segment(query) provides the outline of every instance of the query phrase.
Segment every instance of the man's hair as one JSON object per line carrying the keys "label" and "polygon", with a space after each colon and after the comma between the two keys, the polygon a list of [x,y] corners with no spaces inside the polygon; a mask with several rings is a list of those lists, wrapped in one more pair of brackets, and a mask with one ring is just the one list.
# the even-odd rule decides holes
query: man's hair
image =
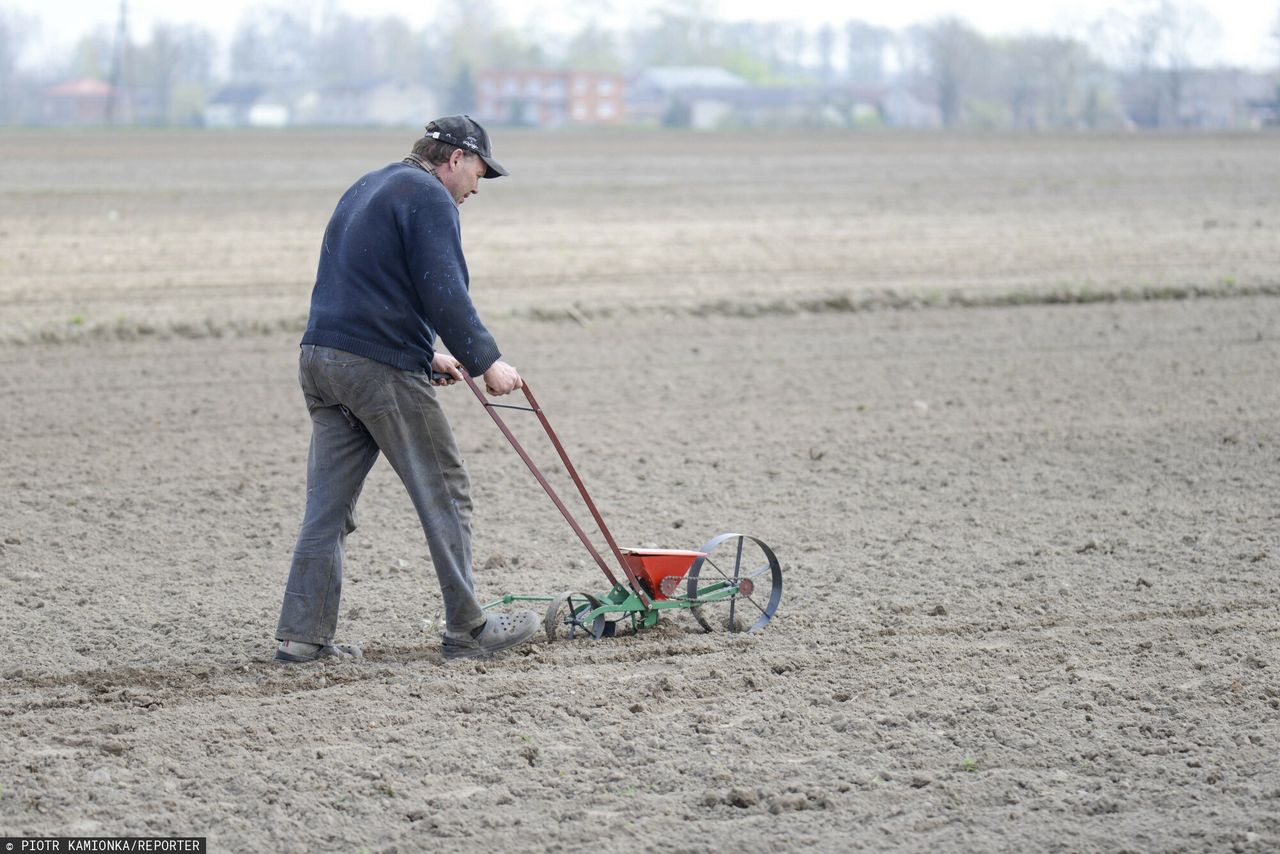
{"label": "man's hair", "polygon": [[[465,155],[476,156],[474,153],[440,140],[435,139],[429,136],[424,136],[415,141],[411,152],[433,166],[438,166],[446,163],[454,150],[462,150]],[[434,121],[426,125],[426,134],[441,130]]]}

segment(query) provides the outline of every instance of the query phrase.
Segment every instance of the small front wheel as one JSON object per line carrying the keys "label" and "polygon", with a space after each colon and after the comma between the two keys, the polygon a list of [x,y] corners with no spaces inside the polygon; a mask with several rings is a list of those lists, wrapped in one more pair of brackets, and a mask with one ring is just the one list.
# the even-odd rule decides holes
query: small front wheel
{"label": "small front wheel", "polygon": [[584,638],[593,640],[598,639],[605,634],[606,621],[603,615],[588,620],[589,613],[599,608],[603,605],[599,600],[589,594],[573,591],[567,591],[554,599],[549,605],[544,620],[544,627],[549,643],[562,639],[570,640]]}
{"label": "small front wheel", "polygon": [[775,555],[768,545],[755,537],[734,533],[725,533],[714,537],[700,550],[705,556],[695,559],[687,573],[687,594],[693,616],[706,631],[750,632],[762,629],[776,613],[782,593],[782,571]]}

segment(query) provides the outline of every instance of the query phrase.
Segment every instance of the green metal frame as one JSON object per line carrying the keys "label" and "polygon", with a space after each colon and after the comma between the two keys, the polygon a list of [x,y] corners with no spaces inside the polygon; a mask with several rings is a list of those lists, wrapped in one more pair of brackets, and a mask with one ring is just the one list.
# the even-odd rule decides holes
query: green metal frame
{"label": "green metal frame", "polygon": [[520,595],[514,594],[505,594],[501,598],[482,605],[482,610],[489,610],[496,607],[521,601],[536,602],[551,602],[556,597],[546,596]]}
{"label": "green metal frame", "polygon": [[[655,627],[663,610],[689,609],[732,598],[735,594],[736,588],[733,584],[721,581],[701,587],[697,599],[675,597],[666,599],[651,599],[647,606],[638,594],[624,584],[618,583],[605,595],[597,598],[602,602],[601,606],[577,615],[580,622],[589,625],[602,616],[611,622],[629,618],[633,631]],[[481,606],[483,610],[519,602],[537,602],[548,603],[557,598],[552,596],[509,594]],[[608,615],[620,615],[610,620]]]}

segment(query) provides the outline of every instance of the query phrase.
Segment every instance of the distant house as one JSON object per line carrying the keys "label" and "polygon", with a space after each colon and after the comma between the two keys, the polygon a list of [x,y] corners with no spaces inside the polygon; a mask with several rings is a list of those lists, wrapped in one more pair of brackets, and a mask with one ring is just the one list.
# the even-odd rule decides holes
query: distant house
{"label": "distant house", "polygon": [[1280,94],[1274,97],[1258,99],[1250,99],[1247,103],[1250,127],[1256,129],[1280,126]]}
{"label": "distant house", "polygon": [[745,79],[723,68],[712,66],[665,66],[646,69],[635,76],[628,82],[627,109],[628,118],[635,123],[703,127],[712,127],[727,115],[732,103],[749,84]]}
{"label": "distant house", "polygon": [[878,94],[843,86],[747,86],[730,90],[709,91],[695,90],[682,95],[688,106],[688,127],[705,130],[727,127],[768,128],[803,127],[807,128],[844,127],[884,123]]}
{"label": "distant house", "polygon": [[206,126],[219,128],[236,127],[280,128],[290,124],[293,112],[291,100],[282,93],[272,91],[261,85],[238,85],[225,87],[214,94],[207,103],[203,113]]}
{"label": "distant house", "polygon": [[477,104],[476,117],[500,124],[551,127],[579,124],[611,125],[619,123],[625,119],[626,81],[621,75],[603,72],[528,69],[524,70],[484,71],[477,75]]}
{"label": "distant house", "polygon": [[1269,101],[1273,106],[1278,92],[1275,75],[1230,68],[1194,70],[1185,75],[1179,105],[1179,122],[1181,126],[1211,129],[1258,128],[1274,122],[1274,111],[1269,117],[1265,106]]}
{"label": "distant house", "polygon": [[880,100],[880,111],[885,125],[890,127],[911,128],[939,128],[943,124],[941,111],[938,106],[925,100],[906,88],[899,86],[894,86],[885,91]]}
{"label": "distant house", "polygon": [[64,82],[49,88],[43,94],[43,120],[48,124],[64,126],[79,125],[101,125],[110,120],[114,101],[119,107],[119,92],[106,82],[90,78],[82,78]]}
{"label": "distant house", "polygon": [[1275,74],[1228,68],[1188,69],[1176,72],[1155,69],[1129,74],[1121,78],[1119,94],[1123,110],[1134,127],[1187,127],[1207,129],[1254,128],[1264,126],[1270,116],[1266,104],[1275,100],[1278,82]]}
{"label": "distant house", "polygon": [[879,90],[843,85],[811,85],[767,86],[753,85],[737,75],[719,67],[654,67],[643,72],[630,81],[628,103],[629,116],[634,122],[706,130],[733,127],[847,127],[883,121]]}
{"label": "distant house", "polygon": [[334,126],[403,127],[424,125],[439,112],[437,100],[432,92],[422,85],[387,78],[369,80],[328,87],[304,95],[297,103],[294,119],[295,124]]}

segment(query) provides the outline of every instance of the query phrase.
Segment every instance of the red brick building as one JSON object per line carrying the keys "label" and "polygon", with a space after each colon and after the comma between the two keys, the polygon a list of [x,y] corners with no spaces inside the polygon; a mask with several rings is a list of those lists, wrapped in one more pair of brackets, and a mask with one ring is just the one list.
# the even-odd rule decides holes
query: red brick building
{"label": "red brick building", "polygon": [[525,70],[485,71],[477,75],[477,118],[499,124],[551,127],[575,124],[615,124],[624,120],[625,98],[625,80],[620,74],[600,72],[529,69]]}
{"label": "red brick building", "polygon": [[104,81],[88,78],[67,81],[45,90],[43,104],[43,118],[46,123],[56,125],[103,125],[113,118],[119,119],[128,117],[111,116],[112,103],[118,96],[118,91]]}

